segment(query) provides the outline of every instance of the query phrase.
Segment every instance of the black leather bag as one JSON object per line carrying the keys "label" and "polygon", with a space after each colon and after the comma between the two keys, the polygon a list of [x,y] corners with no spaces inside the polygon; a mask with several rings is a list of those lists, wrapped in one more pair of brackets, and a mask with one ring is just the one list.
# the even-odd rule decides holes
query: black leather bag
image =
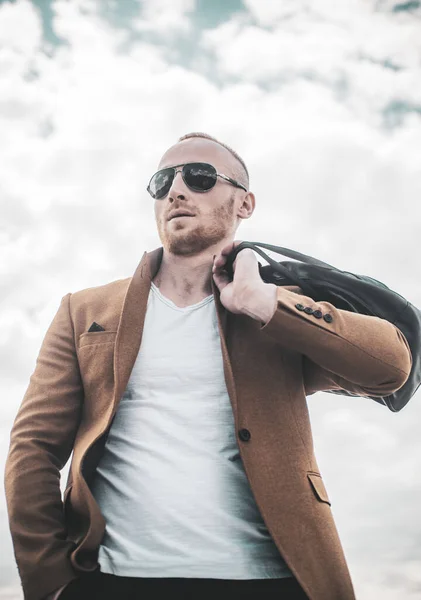
{"label": "black leather bag", "polygon": [[[300,287],[304,294],[316,301],[327,301],[337,308],[367,315],[377,316],[394,324],[405,335],[411,350],[413,363],[410,375],[403,387],[393,394],[380,398],[369,396],[373,400],[388,407],[392,412],[398,412],[408,403],[421,384],[421,311],[399,294],[393,291],[381,282],[367,276],[340,270],[322,261],[293,250],[264,243],[243,241],[227,257],[225,268],[230,277],[233,278],[233,263],[238,252],[245,248],[250,248],[262,256],[270,264],[263,266],[258,262],[260,275],[265,282],[280,285],[295,285]],[[259,246],[301,262],[283,261],[278,263],[261,250]],[[346,390],[329,390],[328,393],[352,396],[358,396]]]}

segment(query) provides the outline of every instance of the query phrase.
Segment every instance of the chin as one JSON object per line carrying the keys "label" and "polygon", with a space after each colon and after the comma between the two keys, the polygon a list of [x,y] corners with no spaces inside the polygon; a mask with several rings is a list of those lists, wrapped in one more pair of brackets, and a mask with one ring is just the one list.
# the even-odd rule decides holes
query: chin
{"label": "chin", "polygon": [[189,256],[199,254],[214,245],[214,242],[199,235],[179,236],[175,235],[165,239],[163,243],[165,250],[172,254],[177,255]]}

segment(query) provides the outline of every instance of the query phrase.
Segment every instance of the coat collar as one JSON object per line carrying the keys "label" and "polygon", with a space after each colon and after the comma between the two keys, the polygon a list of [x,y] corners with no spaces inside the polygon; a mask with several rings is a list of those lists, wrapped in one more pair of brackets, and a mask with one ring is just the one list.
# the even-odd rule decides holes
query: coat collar
{"label": "coat collar", "polygon": [[[149,252],[145,252],[131,279],[124,299],[123,306],[117,331],[114,358],[114,379],[115,383],[111,417],[115,414],[119,401],[125,390],[132,370],[140,348],[142,338],[148,298],[150,292],[151,282],[157,273],[161,264],[163,255],[163,246]],[[217,315],[226,384],[231,401],[235,410],[237,405],[233,375],[227,347],[226,337],[229,314],[220,301],[220,293],[212,277],[211,283]]]}

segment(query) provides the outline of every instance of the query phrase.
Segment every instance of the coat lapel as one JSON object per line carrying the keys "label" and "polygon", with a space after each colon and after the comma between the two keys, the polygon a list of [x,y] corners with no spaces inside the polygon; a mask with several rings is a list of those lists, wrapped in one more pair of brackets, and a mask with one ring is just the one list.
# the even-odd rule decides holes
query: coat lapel
{"label": "coat lapel", "polygon": [[[141,345],[148,298],[152,281],[159,269],[163,254],[163,247],[159,247],[151,252],[145,252],[129,284],[125,297],[117,331],[113,366],[115,383],[112,410],[112,417],[117,410],[119,402],[126,388]],[[237,401],[233,373],[228,351],[227,342],[228,312],[221,303],[219,290],[212,278],[211,282],[217,315],[223,361],[225,379],[228,393],[233,407],[235,418],[237,414]]]}

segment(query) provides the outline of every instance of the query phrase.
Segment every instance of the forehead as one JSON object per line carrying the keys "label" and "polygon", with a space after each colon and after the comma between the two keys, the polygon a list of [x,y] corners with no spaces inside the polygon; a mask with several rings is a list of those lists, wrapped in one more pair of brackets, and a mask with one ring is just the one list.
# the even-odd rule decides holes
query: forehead
{"label": "forehead", "polygon": [[191,162],[206,162],[212,164],[220,172],[227,172],[233,170],[235,159],[227,149],[210,140],[195,138],[190,138],[174,145],[166,151],[159,162],[158,169],[180,164]]}

